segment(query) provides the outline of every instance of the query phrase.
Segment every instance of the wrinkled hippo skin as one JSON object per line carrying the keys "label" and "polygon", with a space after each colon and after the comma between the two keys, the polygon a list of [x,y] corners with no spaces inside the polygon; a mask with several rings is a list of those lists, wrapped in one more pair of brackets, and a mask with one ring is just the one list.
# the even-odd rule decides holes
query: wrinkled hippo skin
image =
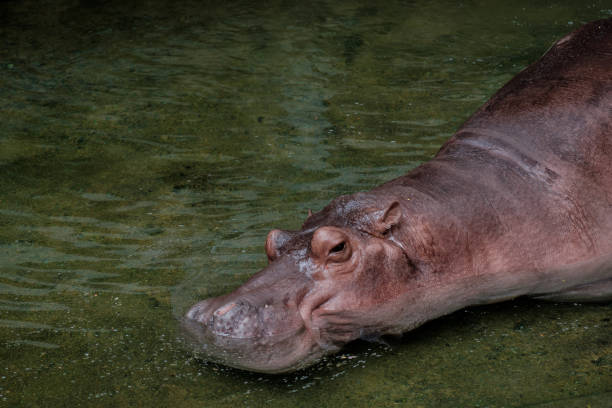
{"label": "wrinkled hippo skin", "polygon": [[264,245],[270,264],[232,293],[198,302],[187,312],[182,323],[193,342],[210,359],[247,370],[275,373],[301,369],[352,340],[406,332],[429,320],[470,305],[497,302],[525,295],[539,298],[578,301],[612,301],[612,18],[587,24],[559,41],[538,61],[521,72],[479,109],[438,152],[436,157],[407,174],[371,190],[337,198],[319,212],[308,216],[300,231],[271,230]]}

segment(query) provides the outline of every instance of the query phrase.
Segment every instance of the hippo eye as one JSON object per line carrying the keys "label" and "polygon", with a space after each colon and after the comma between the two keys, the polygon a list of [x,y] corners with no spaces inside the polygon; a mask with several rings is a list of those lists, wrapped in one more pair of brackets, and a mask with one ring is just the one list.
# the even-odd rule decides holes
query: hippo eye
{"label": "hippo eye", "polygon": [[345,247],[345,243],[343,242],[342,242],[331,248],[330,253],[334,253],[342,251]]}
{"label": "hippo eye", "polygon": [[347,233],[339,228],[325,226],[318,229],[313,235],[311,242],[311,246],[312,254],[322,263],[330,262],[335,263],[341,263],[349,259],[352,253],[351,242]]}

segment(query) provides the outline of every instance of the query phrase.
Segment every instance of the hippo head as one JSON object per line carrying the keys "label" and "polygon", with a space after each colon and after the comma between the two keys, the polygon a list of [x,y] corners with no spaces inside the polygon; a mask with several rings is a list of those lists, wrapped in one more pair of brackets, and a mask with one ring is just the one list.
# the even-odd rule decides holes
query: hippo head
{"label": "hippo head", "polygon": [[354,195],[339,197],[318,213],[309,215],[300,231],[293,232],[273,230],[268,234],[265,247],[270,264],[232,293],[196,303],[186,314],[182,323],[189,336],[208,359],[239,368],[260,372],[277,373],[298,369],[311,364],[324,355],[336,351],[347,342],[360,338],[371,338],[384,334],[401,332],[406,326],[399,327],[397,299],[406,289],[415,272],[415,268],[397,236],[402,222],[402,209],[398,201],[391,198],[382,203],[370,193],[359,193]]}

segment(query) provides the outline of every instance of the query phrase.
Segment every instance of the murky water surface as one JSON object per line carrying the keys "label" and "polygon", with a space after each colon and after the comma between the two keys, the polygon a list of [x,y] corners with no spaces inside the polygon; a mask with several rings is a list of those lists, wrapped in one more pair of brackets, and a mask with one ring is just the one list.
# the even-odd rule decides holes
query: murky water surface
{"label": "murky water surface", "polygon": [[307,370],[284,376],[251,374],[200,361],[182,347],[175,319],[195,300],[233,290],[266,263],[262,245],[270,228],[298,229],[310,208],[317,210],[339,194],[365,190],[404,173],[432,157],[443,142],[482,103],[517,72],[543,54],[553,41],[582,23],[612,15],[612,3],[604,1],[447,2],[418,0],[386,2],[243,2],[7,1],[0,8],[0,406],[162,406],[185,407],[287,406],[399,406],[422,407],[609,406],[612,396],[612,305],[542,304],[525,300],[465,310],[430,323],[386,345],[359,343]]}

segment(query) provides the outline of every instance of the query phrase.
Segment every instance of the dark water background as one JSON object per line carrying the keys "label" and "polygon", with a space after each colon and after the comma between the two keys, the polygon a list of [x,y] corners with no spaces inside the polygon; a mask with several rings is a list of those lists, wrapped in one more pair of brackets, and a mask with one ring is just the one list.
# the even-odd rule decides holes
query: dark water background
{"label": "dark water background", "polygon": [[540,56],[558,38],[587,21],[612,16],[611,1],[392,1],[381,4],[364,1],[177,2],[151,1],[4,1],[0,6],[0,407],[111,406],[234,407],[240,406],[407,407],[612,407],[612,305],[551,304],[522,300],[461,311],[428,324],[387,345],[359,343],[309,369],[286,376],[268,376],[243,372],[199,361],[182,346],[175,319],[195,300],[233,290],[266,263],[262,245],[270,228],[298,229],[310,208],[317,210],[337,195],[366,189],[403,174],[429,158],[469,115],[511,77]]}

